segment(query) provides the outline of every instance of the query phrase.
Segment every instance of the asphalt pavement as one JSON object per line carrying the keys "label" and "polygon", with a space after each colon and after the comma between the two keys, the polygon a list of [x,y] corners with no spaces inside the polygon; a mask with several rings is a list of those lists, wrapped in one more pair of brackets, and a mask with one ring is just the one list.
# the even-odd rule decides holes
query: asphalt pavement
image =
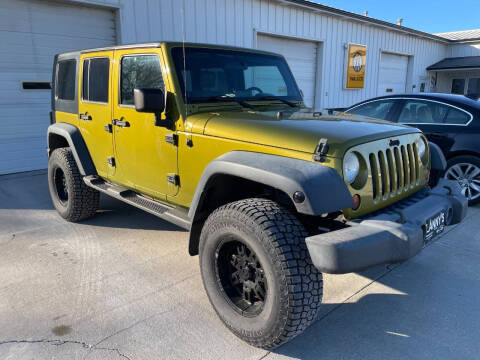
{"label": "asphalt pavement", "polygon": [[230,333],[217,317],[205,294],[199,273],[198,258],[188,256],[188,232],[146,213],[112,199],[102,197],[101,210],[96,217],[79,224],[68,223],[57,215],[50,201],[45,171],[28,173],[0,176],[0,359],[256,359],[479,359],[480,350],[480,207],[470,208],[467,218],[462,224],[448,229],[417,256],[401,264],[374,267],[363,273],[324,276],[324,298],[318,321],[293,341],[270,352],[249,346]]}

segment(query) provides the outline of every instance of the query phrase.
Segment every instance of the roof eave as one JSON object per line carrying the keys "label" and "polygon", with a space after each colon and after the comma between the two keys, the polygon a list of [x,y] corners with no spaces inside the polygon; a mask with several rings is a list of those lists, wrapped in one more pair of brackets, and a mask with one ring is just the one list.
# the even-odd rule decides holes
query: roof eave
{"label": "roof eave", "polygon": [[290,4],[309,9],[319,13],[324,13],[340,17],[347,18],[363,22],[397,31],[403,32],[405,33],[423,37],[432,40],[444,43],[453,43],[454,41],[435,35],[410,28],[398,25],[381,20],[335,8],[305,0],[274,0],[280,3],[286,4]]}

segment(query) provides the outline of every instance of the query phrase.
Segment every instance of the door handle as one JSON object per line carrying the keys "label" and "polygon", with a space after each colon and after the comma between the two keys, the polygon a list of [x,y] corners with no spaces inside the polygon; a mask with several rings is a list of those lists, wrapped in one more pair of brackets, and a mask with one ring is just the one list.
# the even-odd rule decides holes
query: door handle
{"label": "door handle", "polygon": [[124,119],[123,117],[120,119],[113,119],[112,121],[113,125],[121,127],[130,127],[130,123],[128,121],[122,120]]}
{"label": "door handle", "polygon": [[88,112],[83,113],[85,114],[79,114],[78,116],[80,120],[91,121],[92,119],[91,115],[88,114]]}

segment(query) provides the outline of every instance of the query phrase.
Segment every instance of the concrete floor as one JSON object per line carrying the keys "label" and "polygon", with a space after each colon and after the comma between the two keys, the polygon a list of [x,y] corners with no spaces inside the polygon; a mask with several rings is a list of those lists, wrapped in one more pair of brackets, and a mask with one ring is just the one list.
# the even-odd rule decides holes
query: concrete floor
{"label": "concrete floor", "polygon": [[253,348],[240,341],[225,328],[212,309],[202,286],[197,257],[190,257],[187,252],[188,237],[186,232],[157,218],[111,199],[102,198],[102,212],[92,219],[80,224],[73,224],[63,221],[52,208],[44,171],[0,177],[0,359],[291,359],[479,359],[480,349],[480,208],[470,208],[467,220],[461,225],[450,229],[416,257],[400,265],[375,267],[359,274],[325,276],[324,304],[318,321],[303,334],[287,344],[271,352]]}

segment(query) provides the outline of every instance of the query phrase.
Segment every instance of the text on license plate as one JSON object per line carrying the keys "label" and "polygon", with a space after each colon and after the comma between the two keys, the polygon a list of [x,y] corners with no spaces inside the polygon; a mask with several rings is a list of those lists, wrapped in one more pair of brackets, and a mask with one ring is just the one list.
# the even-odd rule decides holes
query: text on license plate
{"label": "text on license plate", "polygon": [[444,213],[443,211],[428,219],[424,225],[424,238],[425,242],[427,242],[431,240],[436,236],[442,232],[444,231],[445,225],[445,211]]}

